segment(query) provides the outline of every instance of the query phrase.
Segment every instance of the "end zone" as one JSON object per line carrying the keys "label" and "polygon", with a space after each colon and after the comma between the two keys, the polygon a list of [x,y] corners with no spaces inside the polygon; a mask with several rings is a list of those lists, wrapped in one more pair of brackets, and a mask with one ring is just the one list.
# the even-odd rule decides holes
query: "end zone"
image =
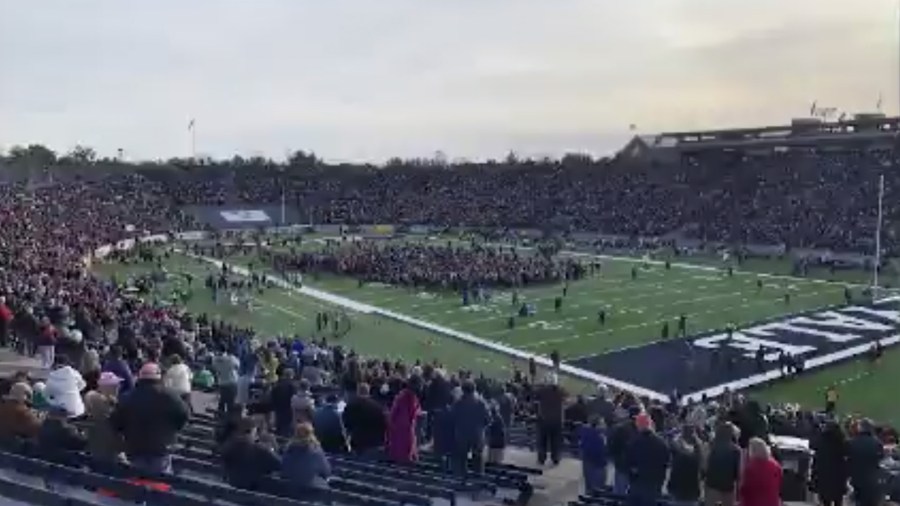
{"label": "end zone", "polygon": [[674,388],[683,393],[685,402],[699,399],[702,395],[717,396],[727,389],[738,390],[765,383],[783,376],[778,359],[782,353],[799,358],[805,370],[828,366],[866,353],[876,341],[885,347],[900,343],[900,297],[893,297],[865,305],[855,305],[824,309],[772,319],[734,330],[730,338],[726,331],[718,330],[690,337],[657,342],[573,360],[569,364],[662,393],[668,388]]}

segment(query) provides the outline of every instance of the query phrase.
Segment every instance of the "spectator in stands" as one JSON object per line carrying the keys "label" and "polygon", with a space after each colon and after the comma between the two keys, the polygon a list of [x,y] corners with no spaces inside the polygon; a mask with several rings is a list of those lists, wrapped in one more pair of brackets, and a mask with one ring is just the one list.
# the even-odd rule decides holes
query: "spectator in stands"
{"label": "spectator in stands", "polygon": [[119,393],[122,394],[129,392],[134,386],[134,377],[127,361],[123,359],[121,346],[115,345],[110,348],[108,355],[101,368],[102,372],[108,372],[113,374],[122,380],[119,387]]}
{"label": "spectator in stands", "polygon": [[453,458],[455,447],[454,436],[455,438],[455,422],[452,411],[452,403],[461,398],[462,394],[461,388],[453,388],[451,391],[450,403],[442,408],[438,408],[433,418],[433,427],[432,431],[433,441],[433,451],[440,458],[443,468],[448,471],[453,471]]}
{"label": "spectator in stands", "polygon": [[305,380],[313,387],[323,386],[326,374],[322,368],[318,360],[313,360],[310,364],[306,365],[302,368],[301,378]]}
{"label": "spectator in stands", "polygon": [[237,397],[239,371],[241,365],[237,357],[226,351],[224,347],[219,349],[212,359],[211,367],[216,380],[218,391],[218,412],[220,417],[229,414],[234,408]]}
{"label": "spectator in stands", "polygon": [[297,391],[291,400],[291,406],[295,423],[307,422],[312,423],[315,410],[315,402],[311,393],[309,383],[305,380],[300,380]]}
{"label": "spectator in stands", "polygon": [[754,437],[748,441],[748,457],[747,462],[743,469],[740,484],[739,497],[741,506],[781,506],[780,494],[782,482],[782,469],[772,456],[769,446],[760,438]]}
{"label": "spectator in stands", "polygon": [[357,395],[351,398],[345,407],[342,415],[342,419],[349,438],[351,450],[358,455],[368,455],[375,451],[379,450],[383,447],[387,430],[387,417],[383,407],[371,398],[368,383],[359,383],[357,387]]}
{"label": "spectator in stands", "polygon": [[140,369],[138,381],[130,395],[125,396],[113,412],[110,419],[114,429],[124,437],[127,457],[132,464],[150,471],[167,473],[171,471],[171,445],[175,444],[176,436],[186,425],[189,417],[189,411],[180,397],[162,386],[160,367],[154,363],[147,363]]}
{"label": "spectator in stands", "polygon": [[702,441],[697,437],[696,431],[693,425],[685,424],[678,435],[671,443],[672,463],[667,488],[673,499],[685,504],[697,504],[701,494],[701,477],[702,461],[705,454]]}
{"label": "spectator in stands", "polygon": [[258,352],[248,348],[240,352],[239,361],[239,373],[236,392],[235,403],[241,406],[247,406],[250,400],[250,387],[255,379],[260,369],[260,358]]}
{"label": "spectator in stands", "polygon": [[590,423],[577,427],[577,434],[579,442],[580,457],[582,461],[582,470],[585,492],[588,493],[605,489],[607,485],[607,476],[608,454],[606,437],[603,419],[599,414],[593,414]]}
{"label": "spectator in stands", "polygon": [[48,374],[44,393],[50,406],[59,406],[68,413],[70,417],[74,418],[82,416],[85,410],[81,392],[86,387],[86,383],[80,373],[69,365],[66,357],[60,356],[57,362],[57,367]]}
{"label": "spectator in stands", "polygon": [[237,422],[236,426],[220,450],[226,479],[232,486],[248,490],[259,490],[264,479],[277,473],[281,467],[281,460],[270,445],[264,444],[258,441],[256,435],[256,426],[251,418],[241,417]]}
{"label": "spectator in stands", "polygon": [[487,439],[488,451],[487,462],[494,464],[502,463],[505,457],[505,451],[508,439],[508,427],[504,422],[499,405],[495,400],[489,404],[491,418],[490,423],[487,429]]}
{"label": "spectator in stands", "polygon": [[163,381],[165,387],[179,395],[187,407],[191,409],[191,397],[193,374],[189,366],[184,363],[180,355],[175,354],[170,357],[170,364],[165,373]]}
{"label": "spectator in stands", "polygon": [[863,419],[858,422],[857,433],[850,441],[848,451],[848,465],[850,472],[850,482],[854,491],[854,499],[859,506],[875,506],[882,503],[884,494],[880,484],[880,464],[885,454],[883,445],[875,435],[873,423],[867,419]]}
{"label": "spectator in stands", "polygon": [[42,456],[55,462],[68,465],[77,461],[71,453],[83,451],[86,447],[87,441],[85,437],[69,420],[73,416],[65,404],[51,404],[51,405],[38,433],[37,442],[38,450]]}
{"label": "spectator in stands", "polygon": [[587,402],[583,395],[577,395],[575,401],[575,402],[567,406],[564,411],[564,418],[567,425],[577,425],[586,424],[589,419],[589,410]]}
{"label": "spectator in stands", "polygon": [[589,404],[588,410],[591,416],[600,417],[603,422],[605,427],[612,427],[615,422],[615,414],[616,406],[609,398],[609,388],[600,382],[597,386],[596,396]]}
{"label": "spectator in stands", "polygon": [[467,463],[471,463],[471,469],[477,474],[482,474],[484,470],[483,456],[485,447],[485,432],[490,424],[491,418],[489,409],[485,401],[476,394],[475,383],[469,379],[461,384],[462,397],[452,405],[451,411],[454,422],[454,460],[456,472],[461,475],[465,475],[467,470]]}
{"label": "spectator in stands", "polygon": [[662,438],[654,431],[652,419],[647,413],[640,413],[635,419],[637,433],[626,451],[626,460],[630,474],[629,480],[628,501],[629,506],[655,506],[662,492],[662,488],[671,458],[668,446]]}
{"label": "spectator in stands", "polygon": [[756,437],[767,441],[769,433],[769,427],[768,420],[764,413],[758,401],[750,398],[742,407],[739,412],[737,423],[740,431],[739,444],[742,448],[746,448],[749,440]]}
{"label": "spectator in stands", "polygon": [[838,423],[832,421],[825,424],[821,434],[810,443],[814,452],[812,474],[813,486],[822,506],[841,506],[847,493],[847,483],[849,478],[848,457],[848,443],[843,430]]}
{"label": "spectator in stands", "polygon": [[278,372],[280,364],[280,361],[278,357],[271,348],[263,348],[260,359],[260,363],[262,370],[263,378],[267,384],[274,384],[278,378]]}
{"label": "spectator in stands", "polygon": [[0,347],[8,347],[10,343],[10,331],[12,324],[14,314],[10,307],[6,304],[6,297],[0,295]]}
{"label": "spectator in stands", "polygon": [[564,410],[567,393],[558,383],[558,377],[555,373],[551,372],[546,375],[544,384],[539,386],[536,393],[537,403],[537,430],[538,436],[537,447],[537,459],[538,465],[544,466],[548,455],[554,465],[558,465],[561,458],[562,434],[564,423]]}
{"label": "spectator in stands", "polygon": [[51,323],[49,318],[45,316],[41,319],[36,342],[38,355],[40,356],[42,369],[50,369],[55,362],[55,349],[58,338],[58,332],[55,326]]}
{"label": "spectator in stands", "polygon": [[387,454],[391,460],[401,463],[408,463],[418,459],[418,448],[416,430],[416,423],[421,411],[419,397],[422,385],[420,377],[414,375],[407,380],[404,387],[395,398],[390,411],[387,441]]}
{"label": "spectator in stands", "polygon": [[316,491],[323,491],[328,490],[328,480],[331,474],[331,467],[316,438],[312,425],[304,422],[296,426],[294,437],[286,448],[282,458],[281,475],[292,489],[292,493],[296,494],[300,497],[312,499]]}
{"label": "spectator in stands", "polygon": [[282,437],[289,437],[294,427],[295,427],[293,410],[291,404],[293,398],[297,391],[294,379],[294,370],[290,368],[284,368],[281,372],[279,379],[272,388],[269,395],[271,408],[274,416],[275,426],[275,433]]}
{"label": "spectator in stands", "polygon": [[9,392],[0,403],[0,444],[5,444],[19,438],[31,439],[36,437],[42,424],[30,407],[32,396],[32,389],[27,383],[17,382],[12,385]]}
{"label": "spectator in stands", "polygon": [[637,434],[637,429],[635,425],[635,418],[640,412],[640,407],[634,407],[629,410],[629,417],[618,424],[612,429],[608,442],[610,456],[612,460],[614,468],[614,478],[613,489],[615,493],[623,495],[627,492],[629,487],[630,473],[627,460],[627,451],[632,442]]}
{"label": "spectator in stands", "polygon": [[103,372],[98,381],[98,389],[87,392],[84,399],[88,425],[86,432],[87,440],[87,450],[94,459],[106,462],[124,461],[124,443],[120,434],[116,433],[109,422],[109,418],[117,403],[119,386],[122,380],[110,372]]}
{"label": "spectator in stands", "polygon": [[329,453],[346,453],[348,449],[345,431],[339,408],[339,399],[336,393],[329,393],[326,397],[324,404],[316,410],[313,419],[313,424],[316,436],[320,443],[323,450]]}
{"label": "spectator in stands", "polygon": [[720,423],[716,428],[713,440],[711,444],[704,468],[706,469],[705,479],[704,504],[708,506],[734,506],[736,500],[737,484],[740,477],[740,470],[742,455],[740,447],[737,445],[738,431],[737,427],[730,423]]}
{"label": "spectator in stands", "polygon": [[498,396],[496,400],[499,412],[505,428],[508,430],[513,426],[513,417],[518,406],[518,401],[514,392],[514,385],[511,383],[507,383],[503,388],[502,394]]}

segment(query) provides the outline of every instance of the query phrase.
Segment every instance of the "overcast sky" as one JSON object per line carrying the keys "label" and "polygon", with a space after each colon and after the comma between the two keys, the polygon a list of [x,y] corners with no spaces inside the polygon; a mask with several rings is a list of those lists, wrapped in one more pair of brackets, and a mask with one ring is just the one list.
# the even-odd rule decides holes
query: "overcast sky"
{"label": "overcast sky", "polygon": [[38,141],[62,152],[81,142],[111,156],[120,146],[131,160],[190,154],[189,118],[196,117],[197,151],[214,157],[261,154],[281,159],[288,149],[310,149],[330,160],[383,160],[391,156],[430,156],[440,149],[450,158],[502,157],[509,149],[528,155],[555,155],[574,150],[606,155],[624,144],[631,123],[642,132],[783,123],[808,113],[812,101],[851,112],[874,110],[880,92],[885,113],[898,111],[898,0],[96,0],[0,0],[0,148]]}

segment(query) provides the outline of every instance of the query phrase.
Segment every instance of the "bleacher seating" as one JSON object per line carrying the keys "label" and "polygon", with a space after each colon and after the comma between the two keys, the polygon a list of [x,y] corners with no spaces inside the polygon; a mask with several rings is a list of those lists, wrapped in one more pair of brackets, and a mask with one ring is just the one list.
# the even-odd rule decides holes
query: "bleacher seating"
{"label": "bleacher seating", "polygon": [[[292,491],[283,480],[273,477],[265,482],[260,491],[239,490],[225,483],[213,440],[215,420],[208,414],[197,414],[180,437],[173,458],[173,475],[155,475],[124,464],[100,463],[83,454],[43,455],[31,443],[6,444],[0,454],[0,496],[30,504],[51,505],[105,505],[125,503],[140,503],[170,506],[195,506],[226,503],[254,506],[299,506],[328,503],[352,506],[425,506],[445,504],[456,505],[460,499],[494,497],[524,505],[533,492],[530,477],[540,474],[540,470],[505,464],[488,464],[484,475],[458,476],[447,471],[435,455],[424,452],[420,461],[410,465],[361,458],[353,455],[328,455],[334,471],[327,494],[314,497]],[[22,481],[23,476],[33,477]]]}

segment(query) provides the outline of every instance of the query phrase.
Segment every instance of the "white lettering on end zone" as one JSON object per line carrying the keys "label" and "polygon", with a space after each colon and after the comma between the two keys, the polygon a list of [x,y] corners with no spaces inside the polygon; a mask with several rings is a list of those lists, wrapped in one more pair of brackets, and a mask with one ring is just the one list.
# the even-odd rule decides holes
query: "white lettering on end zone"
{"label": "white lettering on end zone", "polygon": [[225,221],[232,223],[265,222],[272,221],[266,212],[262,210],[229,210],[227,211],[220,211],[220,214]]}

